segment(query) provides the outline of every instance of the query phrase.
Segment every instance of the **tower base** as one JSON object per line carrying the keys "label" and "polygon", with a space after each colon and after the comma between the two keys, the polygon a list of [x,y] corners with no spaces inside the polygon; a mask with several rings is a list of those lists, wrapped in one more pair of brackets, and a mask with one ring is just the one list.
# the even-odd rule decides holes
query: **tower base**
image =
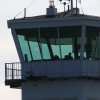
{"label": "tower base", "polygon": [[70,79],[66,80],[60,79],[62,80],[50,80],[34,81],[27,81],[23,83],[22,84],[22,100],[95,100],[100,99],[100,81],[98,80],[94,80],[90,79],[92,80],[84,79]]}

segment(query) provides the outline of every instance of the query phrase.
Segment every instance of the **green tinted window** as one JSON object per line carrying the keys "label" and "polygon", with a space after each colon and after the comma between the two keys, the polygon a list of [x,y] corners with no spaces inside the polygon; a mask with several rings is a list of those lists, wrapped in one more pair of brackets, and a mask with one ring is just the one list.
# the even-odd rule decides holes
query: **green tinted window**
{"label": "green tinted window", "polygon": [[54,28],[49,28],[33,29],[24,29],[16,30],[19,42],[23,55],[24,59],[28,61],[37,60],[41,60],[56,59],[54,58],[58,59],[62,59],[60,58],[64,59],[66,55],[67,57],[69,53],[70,53],[73,59],[78,59],[80,54],[80,32],[76,31],[80,29],[78,29],[76,30],[76,26],[75,28],[71,27],[72,28],[67,27],[63,27],[59,28],[59,32],[56,27]]}
{"label": "green tinted window", "polygon": [[42,59],[41,56],[39,46],[38,42],[31,41],[29,42],[32,54],[33,60],[41,60]]}
{"label": "green tinted window", "polygon": [[22,51],[24,59],[26,58],[24,56],[27,55],[27,57],[28,61],[32,60],[29,48],[28,43],[28,42],[23,35],[18,35],[18,38],[20,45]]}
{"label": "green tinted window", "polygon": [[[92,32],[87,32],[86,35],[86,39],[85,50],[86,58],[93,59],[100,59],[100,52],[99,54],[100,50],[100,36],[99,32],[93,31],[94,32],[90,31]],[[93,27],[92,30],[94,30]]]}
{"label": "green tinted window", "polygon": [[44,43],[41,44],[42,48],[43,59],[51,59],[49,50],[47,44],[42,44]]}
{"label": "green tinted window", "polygon": [[54,57],[56,55],[60,58],[61,58],[60,55],[60,46],[58,45],[51,45]]}

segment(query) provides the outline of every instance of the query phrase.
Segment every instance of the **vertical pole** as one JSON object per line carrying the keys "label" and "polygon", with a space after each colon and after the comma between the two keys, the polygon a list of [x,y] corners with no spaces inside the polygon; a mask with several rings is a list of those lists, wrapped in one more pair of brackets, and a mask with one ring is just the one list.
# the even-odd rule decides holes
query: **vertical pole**
{"label": "vertical pole", "polygon": [[54,7],[54,0],[49,0],[50,5],[49,3],[50,8],[51,7]]}
{"label": "vertical pole", "polygon": [[7,64],[5,62],[5,80],[7,80]]}
{"label": "vertical pole", "polygon": [[26,8],[24,8],[24,19],[26,16]]}
{"label": "vertical pole", "polygon": [[40,29],[41,28],[38,28],[39,36],[39,45],[41,56],[41,57],[43,61],[43,56],[42,49],[41,40]]}
{"label": "vertical pole", "polygon": [[31,58],[32,62],[33,61],[33,57],[31,48],[28,37],[27,40],[28,45]]}
{"label": "vertical pole", "polygon": [[76,16],[77,14],[77,0],[76,1]]}
{"label": "vertical pole", "polygon": [[[98,47],[99,59],[100,61],[100,43],[98,39]],[[99,33],[99,37],[97,38],[100,38],[100,30]]]}
{"label": "vertical pole", "polygon": [[64,6],[64,13],[65,11],[65,4]]}
{"label": "vertical pole", "polygon": [[71,11],[73,8],[73,0],[71,0]]}
{"label": "vertical pole", "polygon": [[[59,28],[57,26],[57,30],[58,40],[59,42],[60,43],[60,39]],[[62,54],[61,50],[61,46],[59,43],[60,55],[60,56],[62,60]]]}
{"label": "vertical pole", "polygon": [[[61,78],[62,76],[62,56],[61,45],[59,44],[60,54],[61,59],[60,57],[61,60]],[[57,27],[57,31],[58,39],[59,43],[60,43],[60,36],[59,27]]]}
{"label": "vertical pole", "polygon": [[68,6],[68,13],[69,11],[69,4]]}
{"label": "vertical pole", "polygon": [[53,8],[54,6],[54,0],[53,1]]}
{"label": "vertical pole", "polygon": [[86,26],[82,26],[81,31],[81,44],[80,48],[81,46],[80,51],[80,59],[84,59],[84,53],[85,41],[85,36],[86,30]]}
{"label": "vertical pole", "polygon": [[14,67],[12,62],[12,80],[14,79],[14,68],[13,67]]}

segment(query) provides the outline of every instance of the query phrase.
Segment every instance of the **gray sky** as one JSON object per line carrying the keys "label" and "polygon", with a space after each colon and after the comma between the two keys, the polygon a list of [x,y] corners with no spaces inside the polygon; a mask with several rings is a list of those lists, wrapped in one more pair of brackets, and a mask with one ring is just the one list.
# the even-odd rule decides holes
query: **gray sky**
{"label": "gray sky", "polygon": [[[5,71],[5,66],[4,66],[6,62],[15,62],[19,61],[15,46],[12,38],[10,29],[7,28],[7,20],[12,19],[25,8],[28,7],[27,10],[27,16],[30,16],[45,14],[45,8],[49,7],[48,6],[48,4],[49,0],[0,0],[0,100],[21,100],[21,91],[17,89],[18,90],[14,89],[10,89],[9,86],[5,86],[4,83],[5,76],[4,76],[5,74],[4,69]],[[93,15],[100,16],[100,0],[82,0],[82,5],[78,4],[79,8],[81,8],[82,7],[84,14],[88,14]],[[55,4],[58,9],[58,11],[63,11],[63,6],[59,4],[59,0],[55,0]],[[18,17],[19,19],[19,17],[23,17],[23,13],[21,13]],[[27,6],[34,2],[30,7]]]}

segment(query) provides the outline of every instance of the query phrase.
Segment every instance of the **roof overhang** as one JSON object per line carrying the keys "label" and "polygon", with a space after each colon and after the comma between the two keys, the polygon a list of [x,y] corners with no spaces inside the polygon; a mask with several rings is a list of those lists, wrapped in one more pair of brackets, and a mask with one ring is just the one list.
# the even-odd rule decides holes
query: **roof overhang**
{"label": "roof overhang", "polygon": [[83,25],[87,26],[100,27],[100,17],[88,16],[82,15],[84,16],[75,16],[67,17],[63,17],[57,18],[59,17],[55,18],[57,17],[51,18],[44,18],[40,19],[28,18],[17,19],[9,20],[8,23],[8,28],[15,29],[30,28],[37,28],[52,27],[56,27],[71,26],[83,26]]}

